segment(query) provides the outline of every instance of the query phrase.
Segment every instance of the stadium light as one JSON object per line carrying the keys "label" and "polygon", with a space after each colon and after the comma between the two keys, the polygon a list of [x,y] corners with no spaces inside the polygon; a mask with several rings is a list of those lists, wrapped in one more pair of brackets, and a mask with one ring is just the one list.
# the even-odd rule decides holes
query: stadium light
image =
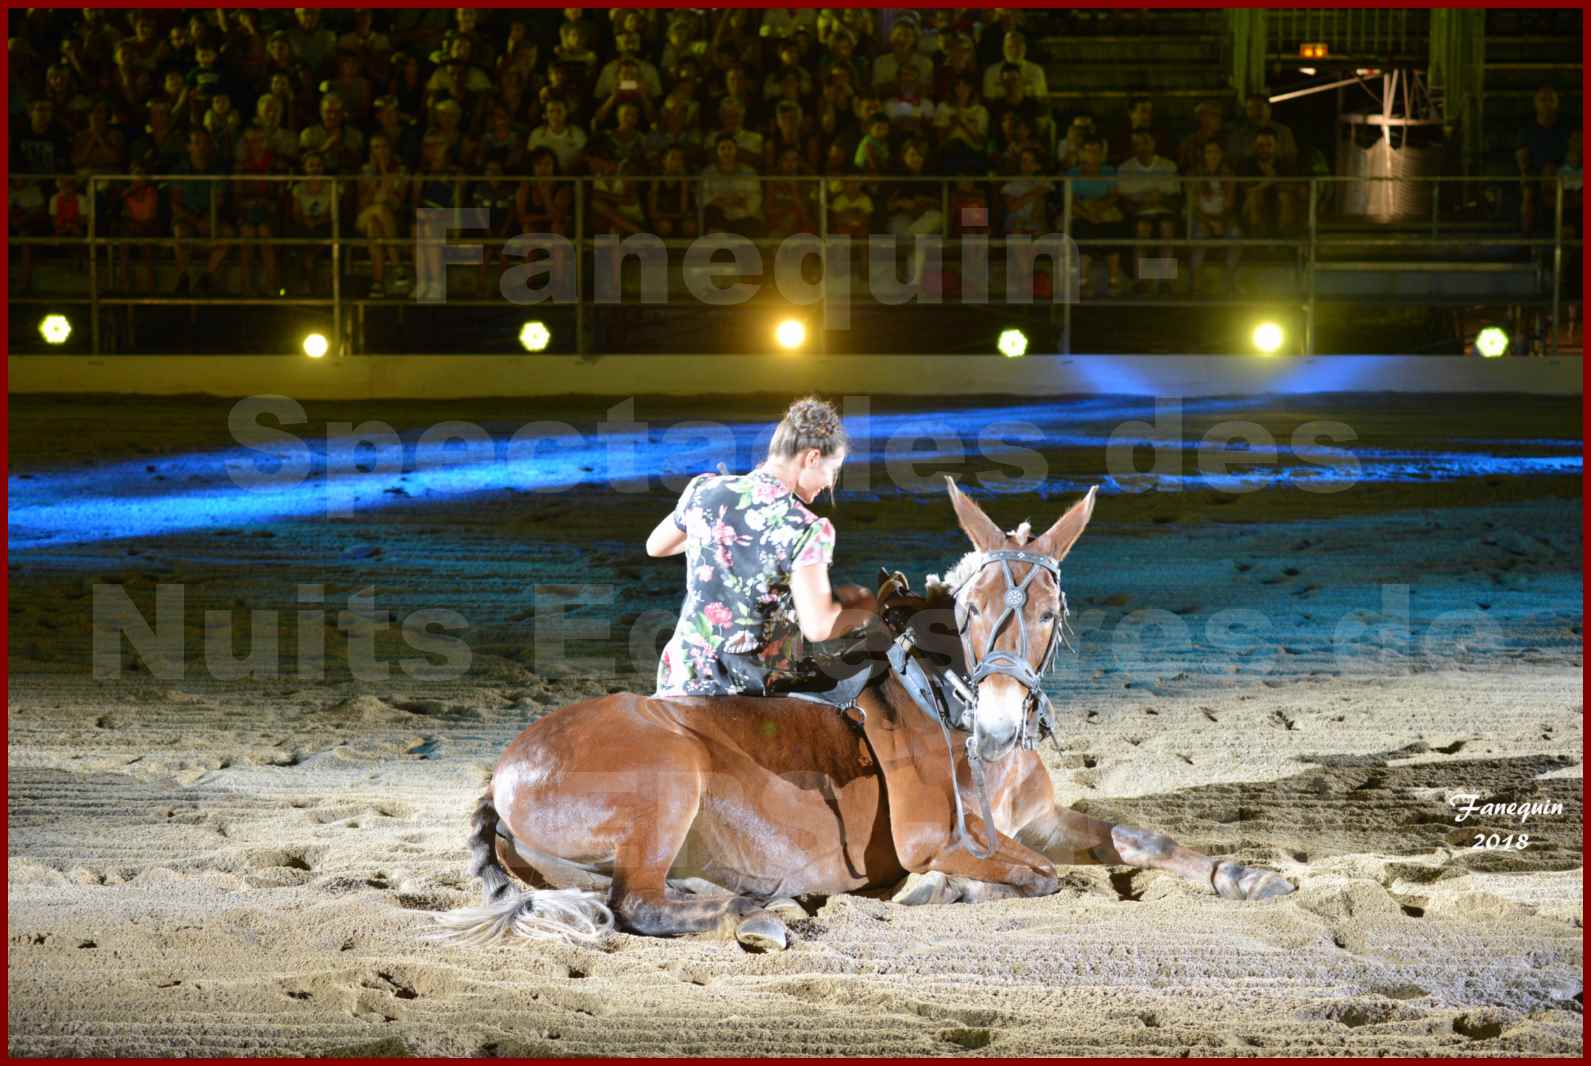
{"label": "stadium light", "polygon": [[1510,338],[1507,332],[1498,326],[1489,326],[1482,329],[1475,338],[1475,349],[1484,358],[1498,358],[1503,356],[1507,353],[1510,343]]}
{"label": "stadium light", "polygon": [[775,330],[775,338],[778,344],[786,350],[795,350],[804,345],[807,339],[807,331],[803,322],[798,319],[785,319],[779,322]]}
{"label": "stadium light", "polygon": [[64,344],[69,338],[72,332],[71,324],[65,315],[57,313],[46,314],[40,322],[38,329],[41,336],[47,343],[53,346]]}
{"label": "stadium light", "polygon": [[320,333],[310,333],[303,338],[302,348],[305,355],[313,359],[319,359],[325,356],[329,349],[329,343],[326,337]]}
{"label": "stadium light", "polygon": [[1285,334],[1281,326],[1274,322],[1267,321],[1259,324],[1255,327],[1251,339],[1256,350],[1265,356],[1275,355],[1281,348],[1285,339]]}
{"label": "stadium light", "polygon": [[550,341],[550,331],[544,323],[538,320],[525,322],[519,333],[518,338],[523,348],[528,352],[539,352],[544,351]]}
{"label": "stadium light", "polygon": [[999,351],[1008,358],[1019,358],[1026,354],[1028,347],[1028,339],[1025,333],[1019,329],[1011,328],[1002,331],[998,337],[997,346]]}

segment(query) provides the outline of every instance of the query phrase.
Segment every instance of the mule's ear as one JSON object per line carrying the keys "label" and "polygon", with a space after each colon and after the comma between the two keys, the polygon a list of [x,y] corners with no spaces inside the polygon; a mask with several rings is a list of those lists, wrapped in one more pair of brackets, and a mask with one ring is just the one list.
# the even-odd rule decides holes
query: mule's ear
{"label": "mule's ear", "polygon": [[1030,543],[1029,549],[1049,556],[1058,562],[1064,559],[1086,527],[1092,515],[1097,492],[1097,485],[1090,488],[1084,498],[1072,506],[1050,529]]}
{"label": "mule's ear", "polygon": [[1008,538],[974,501],[964,495],[957,487],[953,479],[947,475],[946,479],[948,491],[960,525],[977,551],[989,551],[1002,547]]}

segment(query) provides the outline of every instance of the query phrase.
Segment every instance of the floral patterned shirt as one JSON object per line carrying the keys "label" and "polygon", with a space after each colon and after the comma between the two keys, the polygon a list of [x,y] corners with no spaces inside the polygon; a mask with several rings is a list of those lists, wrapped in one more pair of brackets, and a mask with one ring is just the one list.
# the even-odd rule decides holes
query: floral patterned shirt
{"label": "floral patterned shirt", "polygon": [[791,574],[797,567],[831,562],[836,536],[831,522],[812,513],[775,475],[759,469],[746,474],[703,474],[691,480],[673,512],[674,524],[686,533],[687,592],[677,626],[660,659],[657,680],[658,695],[762,694],[772,684],[804,678],[811,671],[801,665],[804,649],[790,589]]}

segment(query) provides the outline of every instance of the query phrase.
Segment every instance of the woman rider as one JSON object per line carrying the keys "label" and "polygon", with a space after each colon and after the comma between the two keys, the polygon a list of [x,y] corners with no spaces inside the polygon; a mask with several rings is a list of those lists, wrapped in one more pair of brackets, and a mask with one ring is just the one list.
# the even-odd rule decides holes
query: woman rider
{"label": "woman rider", "polygon": [[686,596],[676,628],[660,659],[656,695],[766,694],[831,686],[803,643],[829,641],[873,619],[874,594],[856,585],[831,590],[828,569],[836,539],[833,524],[807,507],[822,490],[832,488],[849,446],[839,415],[830,404],[810,396],[793,403],[773,435],[765,461],[748,474],[703,474],[690,481],[671,515],[663,519],[647,539],[647,551],[653,558],[686,553]]}

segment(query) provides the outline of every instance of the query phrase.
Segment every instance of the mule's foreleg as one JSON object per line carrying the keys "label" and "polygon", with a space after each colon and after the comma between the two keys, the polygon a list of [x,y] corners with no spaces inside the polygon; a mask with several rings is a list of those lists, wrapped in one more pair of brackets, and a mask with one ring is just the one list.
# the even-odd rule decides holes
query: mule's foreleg
{"label": "mule's foreleg", "polygon": [[1067,809],[1053,802],[1019,830],[1018,838],[1059,865],[1125,865],[1173,872],[1230,899],[1258,899],[1293,892],[1293,886],[1273,871],[1220,860],[1181,845],[1164,833],[1124,824],[1114,824]]}

